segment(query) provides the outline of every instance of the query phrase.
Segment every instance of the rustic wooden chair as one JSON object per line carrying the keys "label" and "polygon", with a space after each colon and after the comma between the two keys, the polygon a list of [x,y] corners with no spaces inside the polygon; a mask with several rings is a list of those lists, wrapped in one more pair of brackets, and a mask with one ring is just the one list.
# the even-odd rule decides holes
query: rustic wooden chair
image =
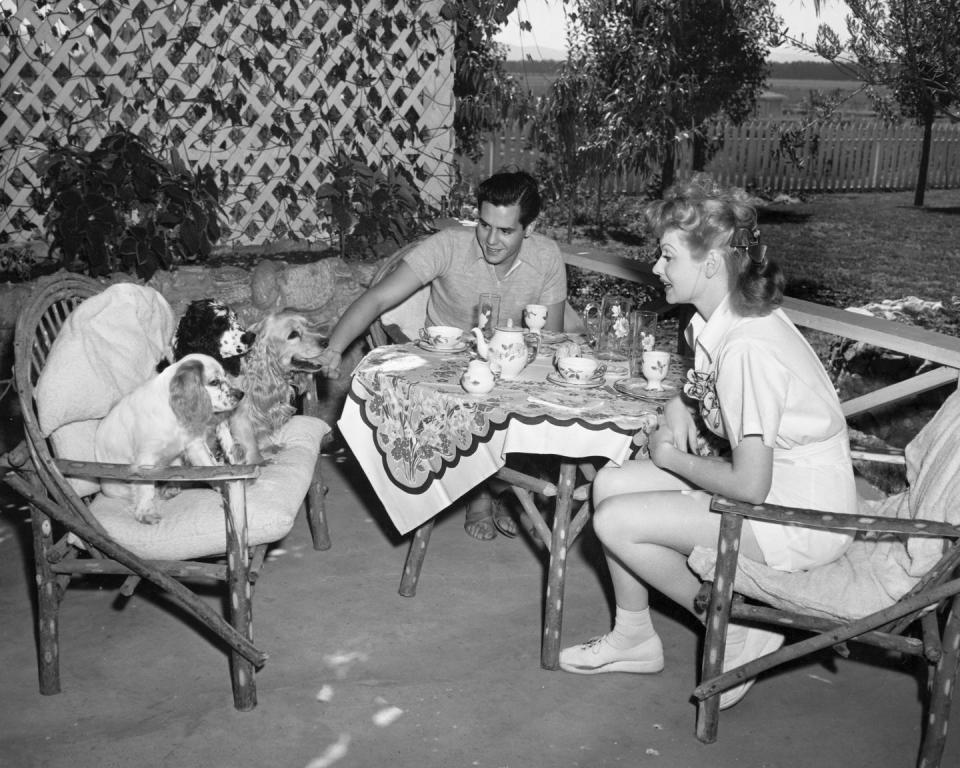
{"label": "rustic wooden chair", "polygon": [[[715,495],[710,508],[722,515],[717,550],[695,550],[690,559],[691,567],[706,579],[697,600],[699,608],[707,610],[701,681],[693,693],[698,702],[697,737],[708,744],[717,738],[720,693],[765,671],[832,646],[845,655],[848,640],[922,658],[928,666],[926,721],[917,765],[927,768],[938,766],[946,740],[953,689],[957,686],[960,657],[960,473],[956,473],[960,433],[960,394],[955,393],[906,450],[910,490],[860,510],[882,514],[839,515],[771,505],[753,505]],[[841,561],[802,574],[784,574],[748,561],[738,562],[738,544],[743,519],[749,519],[852,532],[858,537]],[[722,673],[727,624],[732,619],[751,625],[813,633],[749,663]],[[895,576],[901,584],[914,583],[896,602],[884,592]],[[892,571],[895,562],[910,563],[911,580],[901,581],[901,570]],[[891,456],[858,452],[860,458],[889,461]],[[914,555],[907,555],[907,546],[918,547]]]}
{"label": "rustic wooden chair", "polygon": [[[253,466],[181,467],[134,471],[127,466],[57,458],[63,444],[43,428],[36,393],[58,335],[66,338],[71,314],[86,301],[104,291],[104,286],[90,278],[64,273],[37,287],[20,313],[15,332],[15,381],[22,412],[26,440],[0,459],[0,477],[30,503],[38,603],[38,657],[40,693],[48,695],[60,692],[59,606],[72,579],[125,576],[119,594],[130,598],[141,579],[149,582],[228,647],[235,708],[243,711],[256,707],[255,672],[268,657],[252,640],[252,594],[269,542],[281,538],[289,530],[309,486],[311,501],[320,495],[320,484],[312,478],[325,425],[317,419],[296,415],[289,424],[288,443],[263,469]],[[99,497],[79,484],[102,478],[125,481],[168,481],[203,485],[184,489],[167,503],[173,505],[171,518],[189,525],[167,527],[167,516],[155,527],[137,523],[129,512],[113,515],[109,506],[98,508]],[[220,615],[182,582],[213,579],[226,583],[229,617]],[[73,370],[56,372],[69,381]]]}

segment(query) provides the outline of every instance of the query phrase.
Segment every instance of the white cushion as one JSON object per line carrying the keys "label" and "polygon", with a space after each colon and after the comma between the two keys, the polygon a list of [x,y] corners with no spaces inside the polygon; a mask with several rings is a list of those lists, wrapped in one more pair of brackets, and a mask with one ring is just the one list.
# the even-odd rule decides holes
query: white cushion
{"label": "white cushion", "polygon": [[[162,357],[170,355],[170,343],[174,329],[174,313],[165,298],[154,289],[130,283],[118,283],[83,301],[69,316],[54,342],[36,387],[38,420],[44,436],[52,436],[54,451],[58,457],[83,461],[94,461],[94,437],[97,421],[105,416],[117,401],[156,373],[156,365]],[[82,497],[100,489],[95,481],[70,478],[70,482]]]}
{"label": "white cushion", "polygon": [[[91,505],[91,511],[109,534],[119,543],[144,559],[180,560],[225,554],[226,546],[224,499],[218,491],[208,488],[191,488],[170,499],[157,502],[162,521],[154,525],[142,524],[135,520],[130,502],[98,496]],[[305,416],[295,416],[283,427],[280,437],[282,447],[278,453],[270,455],[258,478],[248,483],[246,492],[249,545],[274,542],[284,537],[291,528],[312,480],[321,440],[330,428],[322,420]]]}

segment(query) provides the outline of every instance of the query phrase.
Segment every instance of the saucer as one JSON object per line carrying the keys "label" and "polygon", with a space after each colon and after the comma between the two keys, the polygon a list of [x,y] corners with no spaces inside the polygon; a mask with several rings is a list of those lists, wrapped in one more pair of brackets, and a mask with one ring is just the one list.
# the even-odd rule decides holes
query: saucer
{"label": "saucer", "polygon": [[602,386],[605,382],[605,378],[601,376],[592,379],[584,383],[575,382],[571,382],[563,378],[560,374],[551,371],[547,375],[547,380],[551,383],[564,387],[576,389],[590,389]]}
{"label": "saucer", "polygon": [[624,378],[614,382],[613,386],[615,390],[624,395],[638,399],[656,402],[665,402],[673,399],[676,393],[676,387],[671,384],[664,382],[661,390],[649,390],[646,379],[640,378]]}
{"label": "saucer", "polygon": [[453,353],[465,350],[468,346],[466,342],[462,341],[451,347],[439,348],[423,340],[417,340],[416,342],[417,346],[426,351],[438,353]]}
{"label": "saucer", "polygon": [[569,337],[566,333],[559,331],[542,330],[539,334],[542,344],[558,344],[569,339]]}

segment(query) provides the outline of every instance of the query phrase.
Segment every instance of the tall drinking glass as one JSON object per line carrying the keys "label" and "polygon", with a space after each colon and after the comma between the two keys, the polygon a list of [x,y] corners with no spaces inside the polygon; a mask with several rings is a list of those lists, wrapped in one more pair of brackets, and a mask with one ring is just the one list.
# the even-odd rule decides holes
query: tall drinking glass
{"label": "tall drinking glass", "polygon": [[488,340],[491,337],[494,331],[499,324],[499,317],[501,297],[499,295],[491,293],[480,293],[477,309],[477,325]]}
{"label": "tall drinking glass", "polygon": [[589,304],[583,309],[588,331],[595,339],[595,354],[598,359],[625,362],[629,359],[630,337],[630,316],[633,306],[633,300],[628,295],[605,294],[598,309],[595,304]]}

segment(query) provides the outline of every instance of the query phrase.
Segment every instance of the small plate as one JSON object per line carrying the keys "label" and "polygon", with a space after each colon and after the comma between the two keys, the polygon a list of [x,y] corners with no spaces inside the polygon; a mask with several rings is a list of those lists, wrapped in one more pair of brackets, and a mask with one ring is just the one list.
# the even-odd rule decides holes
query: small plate
{"label": "small plate", "polygon": [[539,335],[543,344],[558,344],[569,339],[569,337],[566,333],[559,331],[542,330]]}
{"label": "small plate", "polygon": [[570,382],[555,372],[549,372],[546,377],[549,382],[564,387],[574,389],[590,389],[602,386],[605,382],[605,378],[601,377],[591,380],[585,383],[576,383]]}
{"label": "small plate", "polygon": [[462,341],[452,347],[446,348],[439,348],[423,340],[418,340],[416,343],[420,348],[426,351],[438,353],[454,353],[462,351],[468,347],[467,343]]}
{"label": "small plate", "polygon": [[664,381],[662,390],[649,390],[645,378],[626,378],[615,381],[613,385],[614,389],[624,395],[638,399],[656,402],[663,402],[671,400],[676,394],[676,387]]}

